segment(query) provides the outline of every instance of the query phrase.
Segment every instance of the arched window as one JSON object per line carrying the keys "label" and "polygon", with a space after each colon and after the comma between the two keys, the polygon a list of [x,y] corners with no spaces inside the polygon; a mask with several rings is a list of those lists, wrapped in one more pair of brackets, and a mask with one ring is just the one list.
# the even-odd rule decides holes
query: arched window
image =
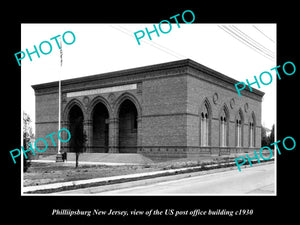
{"label": "arched window", "polygon": [[228,145],[227,141],[228,137],[227,139],[228,133],[228,119],[229,121],[227,110],[226,112],[226,107],[224,106],[221,113],[220,118],[220,146],[222,147],[226,147]]}
{"label": "arched window", "polygon": [[239,110],[238,114],[237,114],[235,122],[236,126],[236,146],[239,147],[243,146],[243,119],[243,115],[241,110]]}
{"label": "arched window", "polygon": [[209,124],[208,117],[208,111],[206,107],[203,108],[205,109],[201,112],[200,119],[201,117],[200,128],[201,144],[201,146],[208,146],[208,140],[209,132],[208,130],[209,126],[208,122]]}
{"label": "arched window", "polygon": [[256,125],[255,116],[253,112],[252,112],[249,122],[249,147],[255,147],[255,135]]}
{"label": "arched window", "polygon": [[200,111],[200,146],[209,146],[210,144],[210,120],[211,116],[210,109],[210,105],[207,99],[205,99]]}

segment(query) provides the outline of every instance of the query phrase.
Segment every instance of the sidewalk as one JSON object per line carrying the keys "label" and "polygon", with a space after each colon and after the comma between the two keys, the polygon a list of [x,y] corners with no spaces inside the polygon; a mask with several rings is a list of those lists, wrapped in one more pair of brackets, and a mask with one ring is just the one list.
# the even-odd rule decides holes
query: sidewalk
{"label": "sidewalk", "polygon": [[[123,163],[107,162],[92,162],[80,161],[79,164],[82,165],[102,165],[113,166],[130,165],[141,165],[138,163]],[[31,162],[46,163],[56,163],[56,161],[54,160],[39,159],[37,160],[31,160]],[[75,166],[75,161],[66,161],[64,162],[62,163],[74,164]]]}
{"label": "sidewalk", "polygon": [[[81,153],[79,156],[79,164],[89,164],[98,165],[98,163],[100,163],[99,165],[106,165],[102,163],[108,163],[112,165],[117,165],[117,163],[121,163],[118,165],[126,165],[143,164],[152,163],[154,162],[150,159],[140,154],[132,153],[121,154],[119,153]],[[40,158],[34,160],[39,160],[36,162],[55,162],[56,160],[56,155],[49,155],[47,156],[40,156]],[[76,154],[71,152],[67,153],[67,163],[71,162],[71,163],[76,161]],[[43,161],[46,160],[48,161]]]}

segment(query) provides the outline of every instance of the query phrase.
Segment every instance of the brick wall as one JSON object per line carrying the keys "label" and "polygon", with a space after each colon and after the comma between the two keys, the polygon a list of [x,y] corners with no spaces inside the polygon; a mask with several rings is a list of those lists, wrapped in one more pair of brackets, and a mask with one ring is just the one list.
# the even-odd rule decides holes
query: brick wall
{"label": "brick wall", "polygon": [[142,128],[143,137],[142,146],[185,146],[186,144],[186,92],[186,76],[177,76],[173,77],[151,80],[143,81],[143,94],[142,105],[143,109]]}
{"label": "brick wall", "polygon": [[[36,96],[36,123],[35,140],[42,138],[46,140],[48,145],[48,146],[47,150],[42,154],[56,154],[57,152],[58,138],[57,139],[58,125],[58,93],[51,93],[53,94],[41,95]],[[54,141],[57,145],[55,147],[52,142],[50,137],[45,138],[44,137],[54,132],[56,133],[53,137]],[[43,141],[39,141],[38,143],[37,141],[37,147],[42,150],[45,146]],[[36,151],[34,151],[38,154],[41,154]]]}
{"label": "brick wall", "polygon": [[[260,135],[261,125],[261,102],[245,96],[239,97],[238,94],[230,90],[225,89],[216,84],[211,83],[203,80],[198,79],[192,76],[188,76],[187,81],[187,107],[188,117],[187,124],[188,130],[187,134],[188,140],[187,142],[189,146],[199,146],[199,141],[200,137],[199,130],[199,111],[205,99],[207,99],[211,107],[212,114],[211,119],[211,146],[220,146],[219,126],[220,127],[219,117],[222,107],[225,105],[229,112],[228,145],[230,147],[236,147],[236,130],[235,119],[239,110],[241,110],[244,118],[243,135],[243,147],[249,147],[249,129],[248,125],[252,112],[255,114],[256,122],[256,142],[255,147],[261,147],[260,141],[261,139]],[[216,92],[218,96],[218,98],[214,104],[213,96]],[[245,112],[245,104],[248,103],[248,108]]]}
{"label": "brick wall", "polygon": [[[62,81],[62,93],[98,88],[137,83],[139,87],[135,90],[95,95],[66,98],[63,93],[62,109],[62,121],[66,120],[68,108],[75,99],[83,111],[85,128],[92,138],[93,132],[92,110],[100,97],[108,108],[110,133],[109,141],[110,146],[116,150],[120,139],[127,145],[137,145],[139,153],[166,157],[189,156],[208,154],[224,154],[244,150],[249,150],[249,121],[254,113],[256,119],[255,142],[255,148],[259,148],[261,140],[261,102],[262,92],[251,93],[246,90],[240,98],[235,90],[233,79],[220,74],[190,60],[181,61],[110,73]],[[35,86],[36,100],[36,139],[43,138],[47,135],[58,130],[58,81],[46,84]],[[118,111],[124,99],[130,99],[137,108],[138,126],[137,133],[128,133],[126,137],[118,136],[119,128]],[[211,111],[210,126],[209,147],[200,147],[200,131],[199,116],[204,100],[208,103]],[[225,105],[228,116],[228,148],[220,149],[220,111]],[[239,109],[243,113],[243,147],[236,149],[236,130],[235,119]],[[47,153],[57,153],[57,147],[53,146],[49,137]],[[58,136],[54,136],[56,144]]]}

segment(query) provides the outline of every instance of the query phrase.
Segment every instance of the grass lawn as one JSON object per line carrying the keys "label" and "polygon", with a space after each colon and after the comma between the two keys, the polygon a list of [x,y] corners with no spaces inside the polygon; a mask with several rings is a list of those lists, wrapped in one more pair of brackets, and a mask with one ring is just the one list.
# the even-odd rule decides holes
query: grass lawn
{"label": "grass lawn", "polygon": [[201,159],[201,161],[184,158],[185,159],[178,159],[165,162],[160,162],[148,164],[140,165],[127,165],[117,166],[95,165],[80,165],[80,161],[77,169],[74,164],[66,163],[46,163],[32,162],[27,172],[23,173],[24,186],[32,186],[53,183],[88,179],[104,177],[109,177],[113,176],[130,174],[164,170],[188,167],[203,166],[201,168],[205,169],[205,165],[209,165],[213,164],[222,167],[221,164],[230,162],[234,162],[234,157],[215,157],[213,158]]}
{"label": "grass lawn", "polygon": [[96,178],[101,177],[106,177],[144,172],[160,170],[156,167],[140,166],[116,166],[94,165],[80,165],[77,169],[73,164],[61,163],[44,163],[32,162],[27,172],[23,173],[24,179],[24,186],[31,186],[51,183],[72,181],[79,180]]}

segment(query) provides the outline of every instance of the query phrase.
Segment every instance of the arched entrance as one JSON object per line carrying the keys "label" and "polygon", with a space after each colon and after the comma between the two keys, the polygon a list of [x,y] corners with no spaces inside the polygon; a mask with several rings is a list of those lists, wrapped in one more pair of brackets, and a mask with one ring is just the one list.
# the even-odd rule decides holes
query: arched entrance
{"label": "arched entrance", "polygon": [[109,140],[109,115],[108,111],[106,107],[103,103],[99,102],[95,106],[92,113],[92,127],[93,125],[92,145],[91,152],[103,153],[107,153],[108,152]]}
{"label": "arched entrance", "polygon": [[137,118],[137,111],[136,107],[132,101],[127,99],[121,103],[119,110],[119,152],[122,153],[136,153],[137,151],[137,137],[138,133]]}
{"label": "arched entrance", "polygon": [[69,130],[71,134],[71,139],[69,143],[69,151],[72,152],[82,152],[84,149],[84,142],[83,123],[83,113],[81,109],[78,105],[73,105],[69,112],[68,116],[69,126]]}

